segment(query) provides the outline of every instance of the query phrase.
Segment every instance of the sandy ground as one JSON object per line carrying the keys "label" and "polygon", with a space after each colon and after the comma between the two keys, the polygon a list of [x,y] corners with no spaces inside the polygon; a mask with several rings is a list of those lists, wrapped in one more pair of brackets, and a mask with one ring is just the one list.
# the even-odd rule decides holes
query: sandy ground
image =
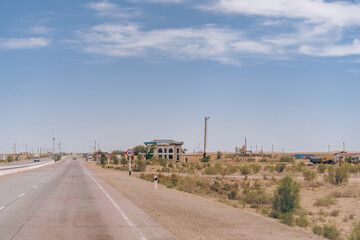
{"label": "sandy ground", "polygon": [[153,183],[142,180],[136,177],[136,174],[130,177],[124,172],[99,168],[92,163],[85,165],[92,170],[102,178],[114,187],[126,197],[174,234],[180,239],[189,240],[206,239],[210,240],[214,239],[238,239],[255,240],[264,239],[268,240],[308,239],[322,239],[310,232],[312,230],[295,227],[289,227],[279,223],[272,219],[248,212],[242,209],[237,209],[212,200],[172,189],[168,189],[160,184],[157,189],[153,189]]}

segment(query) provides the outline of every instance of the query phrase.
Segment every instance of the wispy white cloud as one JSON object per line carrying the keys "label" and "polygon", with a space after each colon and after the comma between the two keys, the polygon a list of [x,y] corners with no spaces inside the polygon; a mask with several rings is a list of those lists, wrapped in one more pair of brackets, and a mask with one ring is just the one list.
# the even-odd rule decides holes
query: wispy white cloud
{"label": "wispy white cloud", "polygon": [[46,38],[11,38],[9,39],[0,39],[0,49],[25,49],[40,48],[48,46],[50,44],[51,40]]}
{"label": "wispy white cloud", "polygon": [[261,17],[263,20],[262,24],[264,28],[272,28],[282,26],[285,18],[287,22],[285,31],[266,31],[266,36],[261,36],[263,42],[270,43],[274,45],[283,54],[289,53],[313,55],[314,56],[343,56],[359,54],[357,43],[357,39],[353,39],[355,43],[348,45],[344,45],[343,41],[348,41],[348,36],[343,33],[349,29],[353,30],[360,28],[360,2],[340,1],[310,0],[228,0],[214,0],[210,4],[197,6],[203,10],[226,14],[236,14],[248,16],[251,15]]}
{"label": "wispy white cloud", "polygon": [[299,50],[305,54],[320,56],[334,57],[338,57],[350,55],[360,55],[360,40],[358,39],[354,39],[354,40],[351,44],[335,45],[330,45],[322,47],[302,46]]}
{"label": "wispy white cloud", "polygon": [[217,61],[225,63],[238,63],[238,58],[245,54],[270,54],[272,50],[271,46],[264,43],[254,41],[246,39],[240,32],[225,28],[220,28],[213,25],[208,25],[197,28],[159,29],[147,31],[143,30],[139,25],[133,24],[125,25],[106,24],[96,26],[87,31],[79,32],[80,36],[83,41],[85,46],[84,51],[108,56],[123,57],[133,56],[136,57],[149,58],[154,56],[161,57],[170,57],[180,59],[205,59]]}
{"label": "wispy white cloud", "polygon": [[116,4],[110,2],[106,0],[103,1],[99,2],[92,2],[88,4],[89,5],[87,6],[96,11],[99,16],[117,18],[125,18],[132,17],[141,13],[137,10],[133,8],[123,8]]}
{"label": "wispy white cloud", "polygon": [[46,35],[47,35],[53,32],[54,30],[55,29],[43,26],[33,26],[35,27],[30,27],[27,32],[32,33],[30,34]]}
{"label": "wispy white cloud", "polygon": [[188,2],[192,0],[129,0],[127,1],[134,2],[140,2],[155,3],[163,3],[170,4],[179,3]]}
{"label": "wispy white cloud", "polygon": [[301,18],[313,23],[321,22],[322,23],[326,22],[333,25],[343,26],[356,25],[360,25],[360,4],[346,1],[338,1],[310,0],[251,0],[215,0],[211,4],[199,6],[201,9],[227,13],[251,15],[256,15],[272,17]]}

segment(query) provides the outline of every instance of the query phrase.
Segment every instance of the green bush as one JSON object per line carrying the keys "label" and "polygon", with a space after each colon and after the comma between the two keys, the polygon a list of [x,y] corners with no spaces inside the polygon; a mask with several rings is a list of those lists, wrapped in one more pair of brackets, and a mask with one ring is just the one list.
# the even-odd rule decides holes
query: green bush
{"label": "green bush", "polygon": [[240,171],[242,175],[246,175],[250,174],[251,170],[249,166],[247,165],[242,166],[240,167]]}
{"label": "green bush", "polygon": [[304,170],[303,173],[304,179],[307,181],[314,181],[317,177],[317,173],[315,171],[309,170]]}
{"label": "green bush", "polygon": [[121,158],[121,163],[122,165],[126,165],[128,162],[128,160],[124,157]]}
{"label": "green bush", "polygon": [[207,157],[203,157],[201,160],[201,162],[209,162],[210,160],[210,156],[205,156]]}
{"label": "green bush", "polygon": [[114,164],[117,165],[119,164],[119,160],[117,156],[116,155],[112,155],[112,159]]}
{"label": "green bush", "polygon": [[13,159],[12,155],[8,155],[7,160],[7,162],[12,162],[13,160]]}
{"label": "green bush", "polygon": [[218,160],[221,159],[222,153],[221,151],[217,151],[217,158]]}
{"label": "green bush", "polygon": [[237,191],[235,190],[231,190],[229,194],[228,193],[228,198],[232,200],[235,199],[236,199],[237,195]]}
{"label": "green bush", "polygon": [[294,225],[294,218],[292,213],[290,212],[286,213],[283,213],[279,215],[280,222],[287,225],[292,226]]}
{"label": "green bush", "polygon": [[306,214],[301,214],[299,218],[297,218],[295,222],[296,226],[302,227],[305,228],[309,226],[309,223],[305,215]]}
{"label": "green bush", "polygon": [[326,167],[326,165],[324,164],[319,164],[317,168],[317,172],[320,174],[321,174],[325,173]]}
{"label": "green bush", "polygon": [[341,184],[343,183],[347,183],[350,176],[349,171],[349,165],[347,164],[342,164],[342,165],[335,169],[334,168],[333,166],[329,166],[328,169],[328,173],[325,177],[325,180],[335,185]]}
{"label": "green bush", "polygon": [[253,173],[255,173],[256,174],[257,172],[258,174],[261,169],[261,165],[256,164],[252,164],[249,166],[251,166]]}
{"label": "green bush", "polygon": [[299,207],[300,199],[300,195],[299,184],[290,177],[286,175],[280,182],[276,190],[275,189],[273,204],[273,210],[278,213],[292,213],[295,209]]}
{"label": "green bush", "polygon": [[169,163],[168,166],[169,168],[173,168],[173,164],[171,163]]}
{"label": "green bush", "polygon": [[274,172],[275,170],[275,166],[271,165],[266,165],[264,168],[264,170],[270,172]]}
{"label": "green bush", "polygon": [[351,233],[349,237],[348,235],[348,240],[360,240],[360,221],[355,221],[353,225],[353,228]]}
{"label": "green bush", "polygon": [[294,161],[294,159],[292,157],[288,156],[282,156],[280,160],[280,162],[289,162],[293,163]]}
{"label": "green bush", "polygon": [[336,240],[340,238],[340,233],[337,228],[335,224],[328,224],[323,226],[323,237],[327,238],[331,240]]}
{"label": "green bush", "polygon": [[276,163],[275,170],[280,173],[281,173],[285,170],[286,166],[286,164],[284,163],[278,163],[277,165]]}
{"label": "green bush", "polygon": [[314,225],[312,229],[314,234],[321,236],[323,233],[323,227],[318,225]]}

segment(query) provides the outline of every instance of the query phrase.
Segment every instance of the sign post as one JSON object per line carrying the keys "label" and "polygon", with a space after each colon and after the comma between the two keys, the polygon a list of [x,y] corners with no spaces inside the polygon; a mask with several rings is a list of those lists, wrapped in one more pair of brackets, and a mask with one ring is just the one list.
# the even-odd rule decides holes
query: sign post
{"label": "sign post", "polygon": [[110,154],[107,154],[108,164],[107,165],[109,169],[109,163],[111,156]]}
{"label": "sign post", "polygon": [[126,154],[129,158],[129,174],[131,177],[131,160],[134,155],[134,150],[130,149],[129,148],[126,152]]}
{"label": "sign post", "polygon": [[157,185],[158,179],[157,175],[154,175],[154,189],[157,189]]}

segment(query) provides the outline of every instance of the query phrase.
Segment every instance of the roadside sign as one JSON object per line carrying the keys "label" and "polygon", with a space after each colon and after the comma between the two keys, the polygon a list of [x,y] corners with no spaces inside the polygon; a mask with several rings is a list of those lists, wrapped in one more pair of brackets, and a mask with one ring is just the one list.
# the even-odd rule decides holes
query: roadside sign
{"label": "roadside sign", "polygon": [[129,157],[133,157],[134,155],[134,150],[130,149],[129,148],[126,152],[126,155]]}
{"label": "roadside sign", "polygon": [[111,158],[111,154],[106,154],[107,158]]}

